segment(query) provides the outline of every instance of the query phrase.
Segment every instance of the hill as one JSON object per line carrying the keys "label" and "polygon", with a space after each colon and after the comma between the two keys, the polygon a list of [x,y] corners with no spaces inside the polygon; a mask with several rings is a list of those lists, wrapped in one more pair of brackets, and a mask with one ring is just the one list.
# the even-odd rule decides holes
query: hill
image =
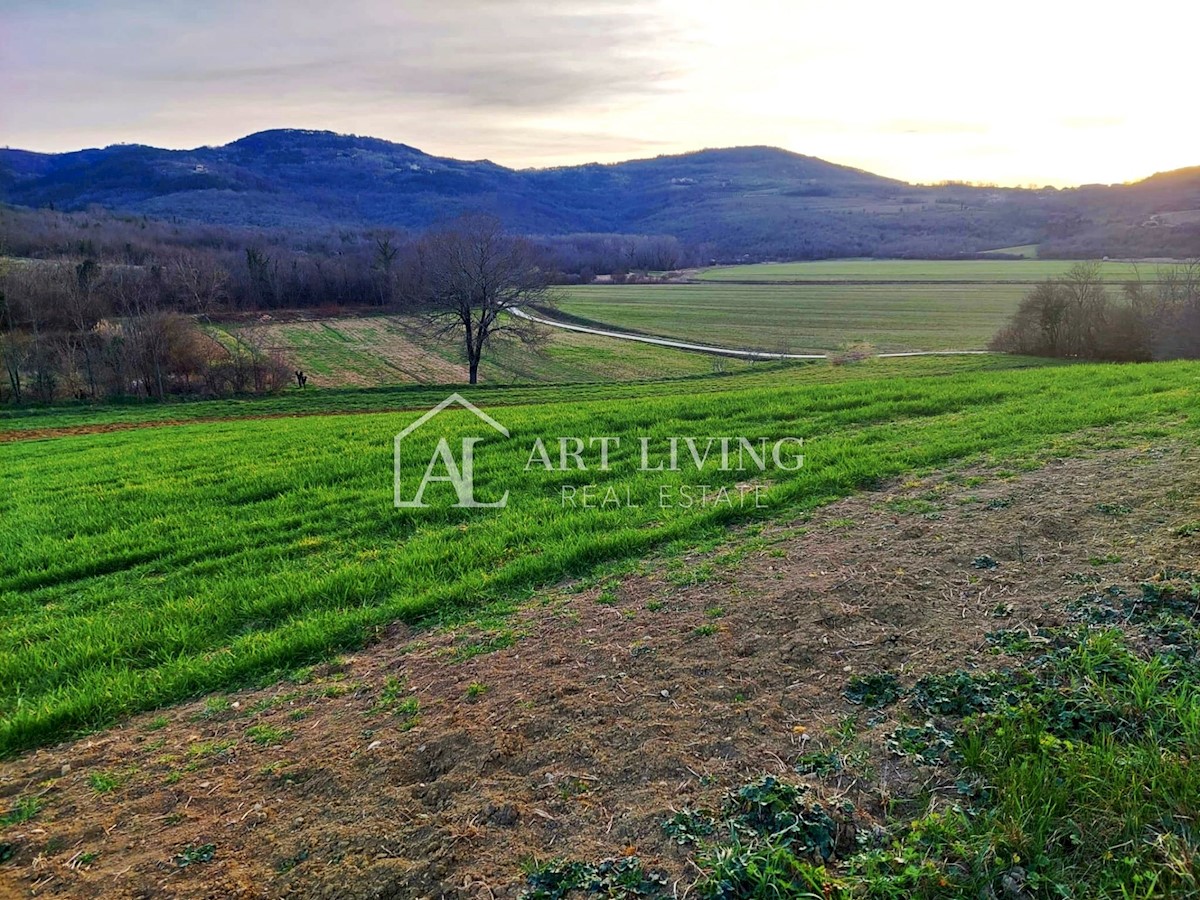
{"label": "hill", "polygon": [[0,199],[16,205],[76,210],[92,205],[161,217],[234,226],[307,228],[340,225],[419,228],[466,210],[490,211],[516,230],[546,235],[576,233],[670,234],[690,243],[707,245],[715,257],[953,256],[1018,244],[1049,242],[1049,252],[1109,255],[1185,255],[1200,250],[1200,169],[1160,174],[1134,185],[1035,190],[1001,189],[962,185],[917,186],[769,146],[719,149],[612,164],[515,171],[486,160],[464,161],[430,155],[405,144],[331,132],[282,129],[257,133],[223,146],[176,151],[129,144],[52,155],[0,149]]}

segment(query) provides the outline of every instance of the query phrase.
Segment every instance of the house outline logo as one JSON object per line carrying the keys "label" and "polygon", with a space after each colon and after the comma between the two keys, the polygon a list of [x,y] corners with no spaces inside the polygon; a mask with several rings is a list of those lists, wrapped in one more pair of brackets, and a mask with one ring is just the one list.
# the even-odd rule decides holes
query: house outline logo
{"label": "house outline logo", "polygon": [[[455,392],[394,436],[394,504],[396,508],[428,508],[429,504],[423,502],[424,493],[430,482],[447,482],[453,485],[458,501],[453,506],[459,508],[501,508],[506,507],[509,495],[508,491],[496,502],[480,502],[474,498],[474,446],[484,438],[474,436],[461,438],[461,454],[456,460],[445,436],[440,436],[413,499],[405,499],[402,494],[401,473],[401,448],[404,440],[450,406],[457,404],[471,413],[482,422],[505,437],[511,437],[507,428],[459,394]],[[444,475],[433,474],[439,465],[446,471]]]}

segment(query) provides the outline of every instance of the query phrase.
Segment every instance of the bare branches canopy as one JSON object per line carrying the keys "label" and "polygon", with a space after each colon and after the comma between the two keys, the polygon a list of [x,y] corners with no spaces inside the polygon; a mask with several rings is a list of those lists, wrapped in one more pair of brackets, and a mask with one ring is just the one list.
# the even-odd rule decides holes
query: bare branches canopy
{"label": "bare branches canopy", "polygon": [[536,323],[519,315],[521,308],[547,306],[551,301],[548,272],[529,240],[507,234],[497,220],[484,216],[468,216],[426,235],[418,245],[420,302],[441,334],[456,335],[462,344],[468,366],[470,383],[476,383],[482,354],[497,339],[512,338],[529,345],[538,342],[542,335]]}

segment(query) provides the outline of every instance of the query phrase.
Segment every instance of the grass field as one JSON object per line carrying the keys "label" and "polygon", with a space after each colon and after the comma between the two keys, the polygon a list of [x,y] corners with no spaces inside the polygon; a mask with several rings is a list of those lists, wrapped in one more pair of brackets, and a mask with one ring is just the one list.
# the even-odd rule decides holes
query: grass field
{"label": "grass field", "polygon": [[[312,386],[333,387],[397,384],[443,384],[467,380],[467,371],[454,341],[435,337],[427,324],[414,317],[370,316],[223,327],[227,331],[240,332],[257,346],[278,352],[293,365],[309,373]],[[536,348],[512,343],[497,343],[484,359],[480,379],[490,384],[622,381],[707,374],[712,372],[711,357],[643,344],[623,343],[584,334],[556,331],[548,333],[546,343]],[[746,364],[731,359],[725,364],[728,371],[738,370]]]}
{"label": "grass field", "polygon": [[[1037,281],[1065,274],[1074,262],[1030,259],[982,261],[853,260],[763,264],[707,269],[697,275],[701,283],[578,287],[566,289],[561,311],[578,319],[637,332],[740,349],[798,353],[832,351],[851,342],[867,342],[881,352],[982,349],[1016,309],[1023,295]],[[1138,274],[1148,280],[1155,278],[1158,266],[1106,261],[1101,272],[1114,287]]]}
{"label": "grass field", "polygon": [[[761,282],[802,281],[895,281],[910,282],[1029,283],[1064,274],[1076,263],[1070,260],[976,260],[952,261],[851,259],[785,263],[771,263],[713,268],[700,271],[699,279],[707,281]],[[1103,262],[1102,272],[1108,281],[1120,282],[1140,274],[1143,279],[1152,280],[1158,267],[1156,263]],[[999,252],[1020,251],[1027,248],[1008,248]]]}
{"label": "grass field", "polygon": [[561,310],[568,315],[617,328],[728,347],[773,352],[824,352],[854,341],[866,341],[882,352],[917,350],[981,349],[1015,310],[1027,287],[1017,284],[986,284],[960,285],[933,282],[905,284],[725,284],[590,286],[565,289]]}
{"label": "grass field", "polygon": [[[645,386],[525,389],[491,411],[512,431],[511,440],[480,446],[476,490],[483,501],[510,492],[507,509],[394,509],[392,503],[392,437],[415,413],[224,421],[11,443],[0,448],[0,722],[0,752],[8,753],[104,725],[125,714],[258,679],[362,643],[386,623],[427,621],[526,597],[533,588],[675,541],[697,539],[739,519],[808,508],[895,475],[984,453],[1000,459],[1037,453],[1088,428],[1108,427],[1147,437],[1190,431],[1200,365],[1013,367],[1013,359],[922,361],[845,368],[807,366]],[[763,483],[767,508],[758,512],[724,505],[660,509],[659,489],[678,492],[689,472],[636,472],[637,438],[647,436],[655,446],[670,436],[804,437],[805,466],[797,471],[773,471]],[[569,435],[622,437],[609,471],[567,472],[526,471],[531,441]],[[452,440],[479,432],[475,419],[451,410],[404,446],[405,458],[422,467],[440,433]],[[560,486],[591,482],[635,503],[587,509],[562,505]],[[705,470],[689,479],[727,488],[746,480],[746,472]],[[501,394],[482,391],[471,395],[485,404]]]}

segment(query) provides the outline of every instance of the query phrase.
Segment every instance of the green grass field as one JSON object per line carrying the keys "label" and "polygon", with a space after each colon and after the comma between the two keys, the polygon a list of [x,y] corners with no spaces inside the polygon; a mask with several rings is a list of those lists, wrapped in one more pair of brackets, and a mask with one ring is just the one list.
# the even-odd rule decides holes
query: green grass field
{"label": "green grass field", "polygon": [[716,284],[593,286],[564,289],[561,311],[571,316],[622,329],[733,348],[785,352],[824,352],[854,341],[868,341],[880,352],[915,350],[981,349],[1016,309],[1027,287],[1019,284],[984,284],[962,285],[939,283],[887,284]]}
{"label": "green grass field", "polygon": [[[310,375],[310,384],[323,387],[368,386],[390,384],[441,384],[467,380],[467,371],[456,343],[433,336],[428,325],[415,317],[381,315],[258,325],[228,325],[214,331],[240,333],[257,346],[277,352]],[[553,330],[542,345],[534,348],[514,343],[496,343],[481,367],[481,380],[490,384],[602,382],[711,374],[713,360],[702,355],[637,343],[618,343],[609,339]],[[724,364],[729,372],[742,368],[745,364],[733,359]]]}
{"label": "green grass field", "polygon": [[[771,263],[703,269],[699,276],[700,280],[722,282],[841,281],[969,282],[988,283],[992,282],[1029,283],[1064,274],[1076,263],[1070,260],[976,260],[952,261],[851,259],[785,263]],[[1103,262],[1101,270],[1108,281],[1121,282],[1140,274],[1143,279],[1152,280],[1158,268],[1155,263]],[[999,252],[1020,251],[1027,248],[1009,248]]]}
{"label": "green grass field", "polygon": [[[8,443],[0,452],[0,752],[9,753],[105,725],[129,713],[252,681],[360,645],[388,621],[432,621],[529,596],[532,589],[674,542],[698,540],[741,518],[792,514],[901,473],[986,454],[996,458],[1028,457],[1097,427],[1153,438],[1168,433],[1194,436],[1193,412],[1200,373],[1198,364],[1015,367],[1021,360],[984,358],[873,363],[853,367],[801,366],[653,385],[531,388],[471,393],[512,431],[509,441],[489,441],[477,450],[476,491],[482,501],[510,492],[508,508],[396,510],[392,504],[392,438],[416,412],[245,419]],[[728,487],[747,480],[746,472],[637,472],[637,438],[647,436],[656,445],[670,436],[803,437],[806,465],[796,472],[773,471],[765,485],[766,510],[721,506],[659,509],[659,490],[697,482]],[[526,471],[531,441],[572,435],[621,437],[610,470],[581,473]],[[405,466],[423,469],[437,438],[478,434],[478,423],[462,411],[448,411],[433,430],[418,431],[404,447]],[[561,504],[562,484],[594,483],[638,504],[585,509]],[[296,400],[310,413],[321,407],[309,394]],[[389,394],[367,392],[360,409]],[[67,413],[51,410],[39,418],[44,425]]]}
{"label": "green grass field", "polygon": [[[795,353],[831,351],[853,342],[866,342],[880,352],[982,349],[1011,316],[1033,283],[1065,274],[1074,262],[1030,259],[969,261],[851,260],[761,264],[701,270],[698,283],[576,287],[563,290],[562,312],[575,318],[620,329],[731,348]],[[1119,284],[1136,276],[1152,281],[1158,273],[1158,265],[1107,262],[1101,268],[1116,295]]]}

